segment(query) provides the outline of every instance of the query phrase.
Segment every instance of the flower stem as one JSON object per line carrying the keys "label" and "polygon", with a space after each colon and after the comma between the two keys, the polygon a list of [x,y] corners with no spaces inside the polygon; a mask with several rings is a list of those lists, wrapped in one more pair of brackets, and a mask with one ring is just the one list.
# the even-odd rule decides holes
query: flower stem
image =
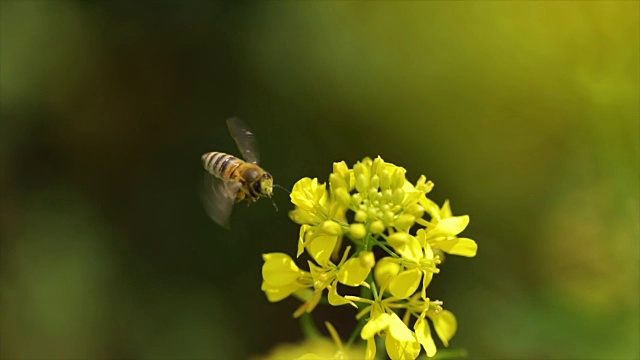
{"label": "flower stem", "polygon": [[[368,320],[366,317],[362,317],[358,322],[355,327],[346,344],[346,347],[348,347],[354,343],[360,334],[362,329]],[[361,287],[361,298],[368,299],[372,298],[372,290],[366,287]],[[374,283],[372,274],[370,273],[368,276],[366,281],[371,284]]]}
{"label": "flower stem", "polygon": [[400,258],[400,256],[398,255],[390,249],[383,243],[374,238],[372,238],[376,245],[380,246],[381,248],[391,256],[395,258]]}
{"label": "flower stem", "polygon": [[368,319],[364,317],[358,321],[358,322],[352,333],[349,338],[346,344],[346,348],[352,345],[356,340],[360,334],[362,329],[366,323]]}
{"label": "flower stem", "polygon": [[322,336],[317,327],[315,323],[311,314],[305,313],[300,317],[300,321],[303,333],[304,333],[306,338],[315,339],[313,338],[318,338]]}

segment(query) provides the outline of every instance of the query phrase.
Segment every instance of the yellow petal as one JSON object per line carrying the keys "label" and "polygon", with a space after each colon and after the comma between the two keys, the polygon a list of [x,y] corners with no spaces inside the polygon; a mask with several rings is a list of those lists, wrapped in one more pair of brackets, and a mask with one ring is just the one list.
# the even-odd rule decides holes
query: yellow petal
{"label": "yellow petal", "polygon": [[270,253],[263,255],[264,262],[262,269],[262,275],[264,280],[270,285],[277,287],[286,285],[296,281],[303,273],[296,265],[289,255],[282,253]]}
{"label": "yellow petal", "polygon": [[400,341],[388,335],[385,339],[385,346],[390,359],[395,360],[399,360],[416,359],[420,352],[420,344],[417,340],[407,341]]}
{"label": "yellow petal", "polygon": [[356,305],[352,302],[344,298],[337,293],[337,288],[336,284],[329,289],[328,300],[330,304],[334,306],[338,306],[346,304],[351,304],[357,308],[357,305]]}
{"label": "yellow petal", "polygon": [[400,272],[396,277],[392,279],[389,285],[389,289],[392,295],[397,298],[402,299],[408,298],[410,296],[416,291],[420,283],[422,272],[418,269],[412,269],[406,271]]}
{"label": "yellow petal", "polygon": [[422,317],[414,324],[415,333],[418,340],[425,350],[428,357],[433,357],[437,353],[437,349],[434,341],[431,335],[430,327],[426,318]]}
{"label": "yellow petal", "polygon": [[457,321],[453,313],[447,310],[444,310],[440,312],[435,314],[429,314],[429,316],[433,321],[436,332],[444,345],[447,346],[449,341],[455,334],[457,330]]}
{"label": "yellow petal", "polygon": [[366,323],[361,332],[361,339],[372,339],[375,335],[384,330],[389,326],[391,315],[384,313],[382,313],[375,316],[372,314],[370,320]]}
{"label": "yellow petal", "polygon": [[343,284],[350,286],[359,286],[366,278],[370,272],[370,267],[363,266],[362,262],[360,258],[352,258],[344,263],[340,268],[338,275],[338,280]]}
{"label": "yellow petal", "polygon": [[416,262],[423,258],[424,256],[422,249],[422,247],[417,239],[413,236],[409,236],[407,243],[403,246],[395,247],[393,248],[404,258]]}
{"label": "yellow petal", "polygon": [[437,224],[436,228],[430,231],[430,236],[453,236],[457,235],[463,231],[467,226],[469,222],[469,215],[462,215],[464,216],[459,216],[444,218]]}
{"label": "yellow petal", "polygon": [[269,302],[277,302],[282,300],[286,298],[295,292],[304,288],[306,288],[302,285],[297,283],[293,283],[282,286],[274,286],[263,281],[261,290],[266,293],[265,294]]}
{"label": "yellow petal", "polygon": [[376,342],[374,338],[371,338],[367,339],[367,345],[365,355],[365,359],[368,360],[375,360],[376,350]]}
{"label": "yellow petal", "polygon": [[422,205],[426,212],[432,217],[432,221],[437,222],[441,221],[440,210],[439,206],[434,202],[430,199],[425,196],[420,196],[419,201],[420,205]]}
{"label": "yellow petal", "polygon": [[320,218],[313,212],[308,211],[301,208],[296,208],[289,212],[289,217],[296,223],[301,225],[304,224],[309,224],[316,225],[320,223]]}
{"label": "yellow petal", "polygon": [[388,237],[387,240],[390,246],[391,246],[397,249],[398,248],[406,245],[409,241],[411,237],[407,232],[396,232]]}
{"label": "yellow petal", "polygon": [[378,261],[374,271],[374,278],[381,288],[386,288],[392,279],[395,278],[400,271],[400,265],[396,264],[398,263],[390,257],[384,257]]}
{"label": "yellow petal", "polygon": [[452,212],[450,206],[449,200],[446,200],[440,210],[440,214],[441,218],[447,218],[452,217]]}
{"label": "yellow petal", "polygon": [[401,231],[408,231],[415,222],[415,216],[410,214],[401,214],[394,222],[394,227]]}
{"label": "yellow petal", "polygon": [[297,255],[295,256],[299,257],[304,251],[307,238],[307,233],[312,227],[308,225],[302,225],[299,232],[299,236],[297,250]]}
{"label": "yellow petal", "polygon": [[311,256],[318,264],[322,265],[327,264],[333,251],[338,239],[338,236],[332,235],[321,235],[319,236],[315,236],[307,243],[306,248],[308,252]]}
{"label": "yellow petal", "polygon": [[411,341],[415,341],[414,333],[409,329],[405,323],[401,320],[397,314],[391,312],[388,322],[389,323],[388,334],[389,335],[397,340],[405,342]]}
{"label": "yellow petal", "polygon": [[326,191],[324,183],[319,185],[317,179],[303,178],[294,184],[290,197],[292,203],[302,209],[310,212],[314,211],[316,206],[320,204],[320,200],[324,195]]}
{"label": "yellow petal", "polygon": [[478,246],[474,240],[466,238],[456,238],[452,239],[449,239],[436,242],[434,245],[436,247],[447,253],[454,255],[458,255],[468,257],[473,257],[476,255]]}

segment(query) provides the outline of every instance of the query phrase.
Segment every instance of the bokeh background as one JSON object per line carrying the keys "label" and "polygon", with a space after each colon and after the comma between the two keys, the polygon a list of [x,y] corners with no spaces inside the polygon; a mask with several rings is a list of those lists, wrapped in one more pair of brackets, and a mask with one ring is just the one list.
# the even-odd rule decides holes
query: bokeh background
{"label": "bokeh background", "polygon": [[[334,161],[354,162],[366,156],[378,156],[406,168],[412,181],[423,173],[437,185],[430,196],[439,203],[450,198],[454,214],[470,214],[471,223],[465,234],[480,245],[475,259],[449,257],[430,288],[431,296],[442,300],[459,318],[459,331],[450,346],[467,350],[471,359],[638,359],[639,351],[640,29],[637,1],[561,2],[168,2],[1,0],[0,5],[0,95],[1,137],[0,356],[4,359],[239,359],[266,353],[279,343],[300,341],[302,334],[291,314],[297,305],[294,299],[271,305],[260,291],[262,253],[295,251],[298,227],[287,218],[288,194],[276,189],[277,213],[268,201],[235,208],[230,232],[218,227],[206,217],[197,195],[203,174],[199,155],[210,150],[238,153],[223,121],[234,114],[250,122],[260,144],[263,165],[287,189],[305,175],[326,181]],[[331,317],[346,338],[354,310],[318,310],[318,315]]]}

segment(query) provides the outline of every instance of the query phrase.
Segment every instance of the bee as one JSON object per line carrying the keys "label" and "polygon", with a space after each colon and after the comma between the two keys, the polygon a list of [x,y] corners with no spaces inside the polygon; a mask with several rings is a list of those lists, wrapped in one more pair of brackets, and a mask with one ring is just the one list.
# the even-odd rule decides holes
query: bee
{"label": "bee", "polygon": [[272,198],[273,190],[273,176],[258,165],[259,161],[259,156],[254,135],[246,124],[238,118],[231,118],[227,120],[227,125],[231,135],[245,160],[222,152],[207,152],[201,156],[203,166],[206,171],[202,199],[204,207],[208,215],[218,224],[229,229],[229,218],[235,203],[245,200],[250,204],[255,202],[262,197]]}

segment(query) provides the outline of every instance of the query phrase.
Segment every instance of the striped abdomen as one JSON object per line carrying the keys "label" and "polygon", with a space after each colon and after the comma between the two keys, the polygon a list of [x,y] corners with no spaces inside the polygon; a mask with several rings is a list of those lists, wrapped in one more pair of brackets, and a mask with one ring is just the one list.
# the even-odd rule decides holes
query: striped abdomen
{"label": "striped abdomen", "polygon": [[224,180],[232,180],[232,175],[237,168],[245,162],[238,158],[228,154],[220,152],[210,152],[202,155],[203,166],[208,172],[217,177]]}

